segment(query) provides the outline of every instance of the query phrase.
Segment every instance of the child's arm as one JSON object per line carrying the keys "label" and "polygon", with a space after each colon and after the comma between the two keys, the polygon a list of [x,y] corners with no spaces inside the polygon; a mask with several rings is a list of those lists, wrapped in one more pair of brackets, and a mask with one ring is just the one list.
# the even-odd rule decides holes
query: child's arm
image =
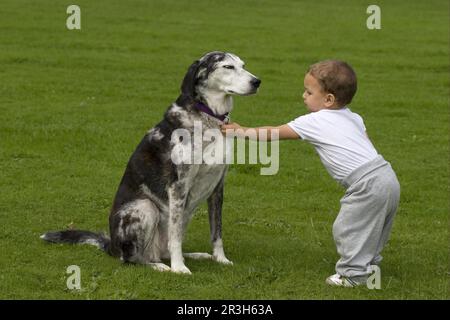
{"label": "child's arm", "polygon": [[[256,133],[256,140],[268,141],[272,141],[272,131],[274,130],[278,131],[278,136],[277,140],[298,139],[300,138],[298,134],[286,124],[279,126],[268,126],[252,128],[242,127],[238,124],[236,122],[227,124],[221,126],[221,130],[223,134],[226,134],[227,129],[234,132],[237,137],[242,138],[248,137],[253,140],[252,133]],[[260,136],[263,131],[265,135]]]}

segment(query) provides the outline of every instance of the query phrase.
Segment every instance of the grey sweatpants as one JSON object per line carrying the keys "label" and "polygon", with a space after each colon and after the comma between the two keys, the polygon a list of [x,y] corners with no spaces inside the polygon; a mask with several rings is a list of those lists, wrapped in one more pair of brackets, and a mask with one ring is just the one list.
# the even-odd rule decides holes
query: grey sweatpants
{"label": "grey sweatpants", "polygon": [[388,239],[399,202],[400,194],[400,186],[396,176],[390,164],[379,154],[375,159],[354,170],[342,183],[347,190],[341,201],[341,209],[333,225],[333,235],[340,258],[336,265],[336,273],[346,277],[356,277],[367,276],[371,272],[369,266],[373,264],[379,264],[382,258],[380,254]]}

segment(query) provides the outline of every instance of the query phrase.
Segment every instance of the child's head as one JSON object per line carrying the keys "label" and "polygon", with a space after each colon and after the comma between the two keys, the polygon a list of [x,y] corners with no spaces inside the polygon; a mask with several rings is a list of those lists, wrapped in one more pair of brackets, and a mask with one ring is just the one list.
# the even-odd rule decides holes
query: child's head
{"label": "child's head", "polygon": [[344,107],[350,103],[357,89],[357,82],[356,75],[350,65],[342,61],[334,60],[327,60],[316,63],[310,66],[305,77],[304,83],[305,89],[303,96],[305,103],[310,111],[318,111],[322,109],[339,109]]}

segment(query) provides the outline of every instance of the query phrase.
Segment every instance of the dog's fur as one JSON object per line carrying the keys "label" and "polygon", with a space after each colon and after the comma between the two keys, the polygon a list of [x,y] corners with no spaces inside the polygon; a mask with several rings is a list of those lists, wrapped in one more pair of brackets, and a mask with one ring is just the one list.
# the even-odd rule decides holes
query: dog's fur
{"label": "dog's fur", "polygon": [[[233,264],[225,257],[222,241],[222,209],[224,180],[227,169],[227,164],[175,164],[171,159],[171,153],[176,144],[171,138],[174,130],[182,128],[192,133],[194,129],[194,121],[201,121],[203,130],[220,127],[222,121],[198,110],[194,105],[199,102],[207,106],[217,115],[224,115],[232,110],[232,94],[245,95],[256,93],[260,80],[245,70],[243,61],[233,54],[221,52],[209,52],[190,66],[181,86],[181,94],[165,113],[164,119],[145,135],[130,159],[114,200],[109,219],[110,237],[88,231],[70,230],[45,233],[41,238],[50,242],[83,243],[93,244],[125,262],[145,264],[161,271],[170,270],[174,272],[190,274],[190,270],[185,266],[183,257],[198,258],[209,258],[224,264]],[[203,200],[207,200],[212,244],[213,248],[212,255],[205,253],[182,254],[182,240],[189,221],[195,209]],[[170,259],[171,267],[162,263],[160,259]],[[205,147],[208,142],[203,142]]]}

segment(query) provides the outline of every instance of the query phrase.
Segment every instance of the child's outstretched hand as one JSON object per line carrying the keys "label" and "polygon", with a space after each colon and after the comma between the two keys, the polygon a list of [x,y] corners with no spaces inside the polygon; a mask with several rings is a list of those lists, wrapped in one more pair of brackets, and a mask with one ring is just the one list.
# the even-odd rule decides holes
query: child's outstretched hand
{"label": "child's outstretched hand", "polygon": [[234,122],[226,124],[225,124],[221,126],[221,132],[224,134],[226,134],[226,130],[228,129],[232,129],[237,130],[235,129],[240,129],[241,127],[238,123]]}

